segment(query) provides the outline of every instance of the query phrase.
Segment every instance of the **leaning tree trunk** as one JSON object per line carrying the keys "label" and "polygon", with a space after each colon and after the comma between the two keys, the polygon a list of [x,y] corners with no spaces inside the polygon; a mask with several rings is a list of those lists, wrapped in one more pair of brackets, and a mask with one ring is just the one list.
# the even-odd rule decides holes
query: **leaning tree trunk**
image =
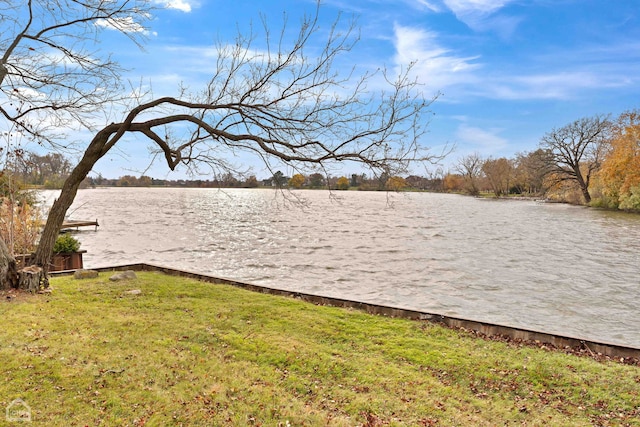
{"label": "leaning tree trunk", "polygon": [[49,265],[51,261],[54,246],[65,218],[67,212],[74,200],[81,182],[86,177],[91,167],[84,173],[84,168],[80,168],[81,164],[79,164],[67,179],[64,184],[61,192],[59,196],[54,202],[50,210],[33,259],[32,265],[25,268],[20,271],[20,288],[33,290],[32,287],[37,285],[39,289],[48,288],[49,284],[48,277]]}
{"label": "leaning tree trunk", "polygon": [[83,157],[65,181],[60,194],[51,207],[31,265],[20,270],[20,280],[19,287],[29,289],[33,286],[37,285],[39,289],[49,288],[48,273],[55,243],[67,212],[74,200],[80,185],[95,164],[108,150],[105,146],[108,140],[109,135],[113,133],[113,128],[109,126],[97,134],[89,145]]}
{"label": "leaning tree trunk", "polygon": [[576,171],[576,181],[577,181],[583,196],[586,204],[588,204],[591,202],[591,198],[588,187],[589,187],[588,177],[586,181],[581,172],[578,168]]}
{"label": "leaning tree trunk", "polygon": [[18,282],[18,274],[16,270],[16,261],[8,249],[4,241],[0,237],[0,290],[18,287],[17,286]]}

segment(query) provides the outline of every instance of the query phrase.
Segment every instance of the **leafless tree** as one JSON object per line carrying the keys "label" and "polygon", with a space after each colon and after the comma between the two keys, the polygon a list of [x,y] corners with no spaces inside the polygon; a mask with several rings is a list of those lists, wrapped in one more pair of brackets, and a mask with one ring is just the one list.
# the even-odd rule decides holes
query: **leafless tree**
{"label": "leafless tree", "polygon": [[595,116],[577,120],[559,129],[555,129],[543,136],[540,142],[540,148],[549,153],[551,162],[550,169],[557,183],[566,181],[575,182],[582,193],[585,203],[590,203],[591,199],[589,188],[592,175],[600,166],[606,152],[611,130],[611,124],[609,118],[604,116]]}
{"label": "leafless tree", "polygon": [[144,26],[151,10],[149,0],[88,0],[84,1],[64,0],[23,0],[16,2],[0,1],[0,14],[2,18],[0,29],[0,91],[4,98],[0,106],[0,116],[14,125],[13,131],[39,143],[52,148],[66,146],[64,130],[83,128],[95,129],[96,115],[104,115],[114,104],[127,99],[129,95],[121,78],[122,69],[110,56],[99,51],[99,39],[101,32],[108,28],[118,30],[137,43],[142,43],[144,35]]}
{"label": "leafless tree", "polygon": [[479,182],[483,172],[482,171],[483,159],[479,153],[473,153],[460,158],[455,167],[456,171],[462,175],[465,181],[466,191],[471,195],[476,196],[480,193]]}
{"label": "leafless tree", "polygon": [[[44,112],[54,114],[57,127],[86,126],[96,130],[82,157],[65,182],[60,195],[51,208],[37,249],[33,268],[40,272],[23,281],[33,284],[35,279],[45,281],[52,248],[65,215],[74,200],[79,185],[99,159],[130,134],[144,135],[172,171],[179,165],[197,171],[206,166],[222,172],[233,168],[225,160],[227,154],[242,150],[254,153],[270,164],[274,159],[297,168],[307,164],[320,168],[333,162],[357,161],[382,174],[397,174],[414,161],[433,161],[437,158],[420,144],[427,122],[421,118],[435,98],[424,98],[415,81],[409,78],[410,64],[397,76],[384,71],[358,76],[338,73],[335,61],[354,47],[357,37],[352,26],[339,32],[337,20],[319,50],[313,48],[321,35],[318,24],[318,13],[305,17],[295,38],[289,42],[284,28],[275,37],[264,24],[260,40],[266,40],[266,46],[255,46],[257,34],[239,34],[233,44],[218,44],[217,64],[207,85],[196,93],[185,90],[175,97],[125,99],[116,63],[63,44],[69,37],[58,37],[58,32],[71,37],[80,47],[105,25],[115,26],[136,41],[148,12],[148,2],[123,0],[47,1],[28,0],[26,5],[28,13],[16,10],[13,20],[14,34],[2,36],[3,59],[0,65],[0,82],[5,98],[17,101],[12,110],[0,110],[6,120],[19,122],[23,132],[52,146],[62,144],[48,125],[38,126],[32,122]],[[52,49],[74,64],[72,69],[36,64]],[[107,116],[107,109],[122,111],[121,118],[96,126],[99,115]],[[33,102],[30,92],[52,93],[51,101]],[[84,89],[105,87],[113,83],[116,89],[106,96]]]}

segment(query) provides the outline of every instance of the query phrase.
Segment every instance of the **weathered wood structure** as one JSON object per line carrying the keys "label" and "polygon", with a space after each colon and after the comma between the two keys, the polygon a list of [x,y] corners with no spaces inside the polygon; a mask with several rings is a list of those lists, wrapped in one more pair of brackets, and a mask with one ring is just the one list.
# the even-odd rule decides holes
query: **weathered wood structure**
{"label": "weathered wood structure", "polygon": [[96,231],[99,225],[98,220],[93,221],[89,220],[75,220],[65,219],[61,226],[61,230],[65,230],[74,229],[78,231],[79,227],[94,226]]}

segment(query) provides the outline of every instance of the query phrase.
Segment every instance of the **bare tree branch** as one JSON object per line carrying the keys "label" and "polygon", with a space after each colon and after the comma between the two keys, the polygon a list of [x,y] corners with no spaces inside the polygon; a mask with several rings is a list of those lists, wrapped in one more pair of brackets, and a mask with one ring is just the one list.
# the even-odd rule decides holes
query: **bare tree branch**
{"label": "bare tree branch", "polygon": [[84,127],[90,130],[96,113],[107,110],[115,103],[124,101],[126,97],[121,80],[121,67],[108,56],[98,50],[100,32],[107,28],[115,29],[128,37],[140,46],[144,32],[144,22],[150,17],[151,3],[147,0],[28,0],[17,4],[3,3],[0,7],[3,23],[0,29],[0,98],[4,98],[0,104],[0,117],[17,125],[19,130],[40,144],[49,147],[58,147],[64,137],[60,129]]}
{"label": "bare tree branch", "polygon": [[[336,162],[356,162],[389,177],[402,172],[413,162],[432,162],[440,159],[424,146],[422,140],[428,124],[425,114],[436,97],[425,98],[416,80],[410,79],[411,63],[397,76],[383,69],[356,77],[353,68],[342,74],[336,61],[354,48],[358,35],[353,24],[343,29],[338,19],[324,37],[318,24],[319,1],[315,13],[303,19],[296,36],[289,42],[287,25],[274,40],[263,18],[262,40],[266,40],[266,46],[256,46],[256,33],[239,34],[233,44],[218,43],[216,63],[209,82],[200,92],[190,93],[183,89],[181,96],[152,99],[145,96],[128,100],[120,79],[120,68],[108,56],[104,57],[87,49],[107,25],[136,39],[142,24],[148,17],[149,2],[142,0],[28,0],[28,19],[24,24],[18,7],[6,7],[16,30],[1,33],[0,46],[4,51],[0,65],[3,71],[0,88],[6,98],[17,103],[0,109],[5,119],[16,123],[34,139],[54,147],[60,141],[50,127],[91,126],[98,112],[109,117],[109,111],[124,111],[121,120],[110,121],[98,128],[79,162],[64,183],[61,194],[51,208],[36,254],[35,263],[46,269],[59,228],[80,184],[95,164],[117,144],[124,144],[130,134],[143,135],[153,148],[152,157],[164,158],[169,170],[181,166],[195,171],[204,166],[222,170],[230,167],[226,159],[239,151],[254,153],[269,165],[271,161],[284,162],[297,169],[309,164],[321,170]],[[37,120],[44,111],[54,117],[44,125]]]}

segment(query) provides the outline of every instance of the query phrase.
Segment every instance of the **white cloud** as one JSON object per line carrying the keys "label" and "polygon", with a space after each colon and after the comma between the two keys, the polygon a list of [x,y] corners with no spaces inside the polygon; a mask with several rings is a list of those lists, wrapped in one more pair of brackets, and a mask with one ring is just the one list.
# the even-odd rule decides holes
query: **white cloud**
{"label": "white cloud", "polygon": [[[44,92],[39,91],[33,88],[26,86],[19,86],[15,88],[14,87],[14,91],[19,93],[21,97],[17,97],[14,99],[31,99],[39,101],[43,101],[46,100],[47,96]],[[9,99],[12,99],[12,93],[9,93]]]}
{"label": "white cloud", "polygon": [[[426,0],[417,0],[417,3],[421,6],[426,8],[434,12],[440,12],[441,10],[439,6],[430,1]],[[409,4],[413,4],[412,0],[411,2],[410,0]]]}
{"label": "white cloud", "polygon": [[494,128],[490,129],[485,129],[473,126],[463,123],[457,128],[455,135],[459,144],[468,148],[470,152],[477,151],[483,153],[483,155],[492,155],[507,147],[508,141],[504,138],[498,135],[503,130]]}
{"label": "white cloud", "polygon": [[[479,56],[467,56],[457,55],[455,51],[439,43],[437,34],[428,30],[394,25],[396,54],[394,60],[396,69],[416,61],[413,71],[418,80],[432,90],[445,92],[445,96],[440,100],[446,102],[456,102],[473,97],[489,99],[510,100],[561,100],[576,99],[594,91],[606,88],[618,88],[635,84],[640,80],[626,69],[624,73],[610,61],[606,63],[593,62],[581,63],[577,58],[569,71],[565,66],[559,66],[560,59],[556,57],[540,58],[536,62],[536,68],[545,68],[545,72],[535,73],[517,64],[511,64],[500,69],[488,69],[486,64],[478,62]],[[581,51],[579,57],[593,58]]]}
{"label": "white cloud", "polygon": [[[603,53],[592,50],[566,53],[562,56],[551,54],[531,59],[529,66],[517,62],[489,69],[487,65],[479,62],[480,56],[465,56],[457,54],[455,50],[439,42],[437,33],[420,28],[407,27],[396,24],[394,30],[395,57],[394,62],[397,70],[415,61],[413,72],[420,82],[435,91],[442,91],[446,95],[440,100],[446,102],[459,102],[472,97],[489,99],[510,100],[564,100],[582,98],[595,91],[605,88],[618,88],[631,86],[638,83],[637,74],[623,64],[616,64],[621,56],[618,50]],[[539,72],[531,71],[535,69],[545,71]]]}
{"label": "white cloud", "polygon": [[506,16],[492,16],[514,0],[444,0],[445,5],[455,14],[458,19],[475,31],[496,31],[502,38],[509,38],[522,19],[518,17]]}
{"label": "white cloud", "polygon": [[502,8],[513,0],[444,0],[445,5],[458,17],[462,16],[481,15],[487,16]]}
{"label": "white cloud", "polygon": [[399,67],[416,61],[414,72],[421,82],[436,90],[442,90],[451,85],[462,83],[468,83],[475,80],[474,75],[470,72],[480,67],[480,64],[472,62],[479,57],[466,57],[458,56],[449,50],[440,46],[436,40],[436,34],[425,30],[395,25],[394,29],[395,35],[395,46],[396,50],[395,63]]}
{"label": "white cloud", "polygon": [[572,93],[582,89],[601,87],[598,77],[591,73],[585,72],[560,72],[553,74],[540,74],[517,77],[513,78],[513,86],[515,89],[522,88],[530,95],[540,98],[567,98]]}
{"label": "white cloud", "polygon": [[143,26],[138,23],[134,21],[133,17],[122,17],[124,18],[108,19],[101,19],[96,21],[95,25],[105,28],[109,29],[113,29],[125,32],[137,33],[150,34]]}
{"label": "white cloud", "polygon": [[193,1],[187,0],[164,0],[158,2],[164,6],[169,9],[176,9],[181,11],[187,13],[191,12],[193,8]]}
{"label": "white cloud", "polygon": [[626,79],[614,72],[609,74],[587,71],[559,71],[554,73],[535,74],[514,76],[488,77],[482,86],[484,89],[476,94],[487,98],[509,100],[522,100],[543,99],[566,100],[584,96],[591,91],[600,90],[604,88],[618,88],[635,84],[632,80]]}
{"label": "white cloud", "polygon": [[[358,1],[346,0],[322,0],[322,6],[329,6],[334,9],[342,11],[349,11],[355,13],[360,17],[365,16],[385,17],[403,12],[403,9],[398,0],[362,0]],[[432,12],[442,12],[444,8],[441,4],[441,0],[399,0],[411,9],[420,11],[429,10]]]}

